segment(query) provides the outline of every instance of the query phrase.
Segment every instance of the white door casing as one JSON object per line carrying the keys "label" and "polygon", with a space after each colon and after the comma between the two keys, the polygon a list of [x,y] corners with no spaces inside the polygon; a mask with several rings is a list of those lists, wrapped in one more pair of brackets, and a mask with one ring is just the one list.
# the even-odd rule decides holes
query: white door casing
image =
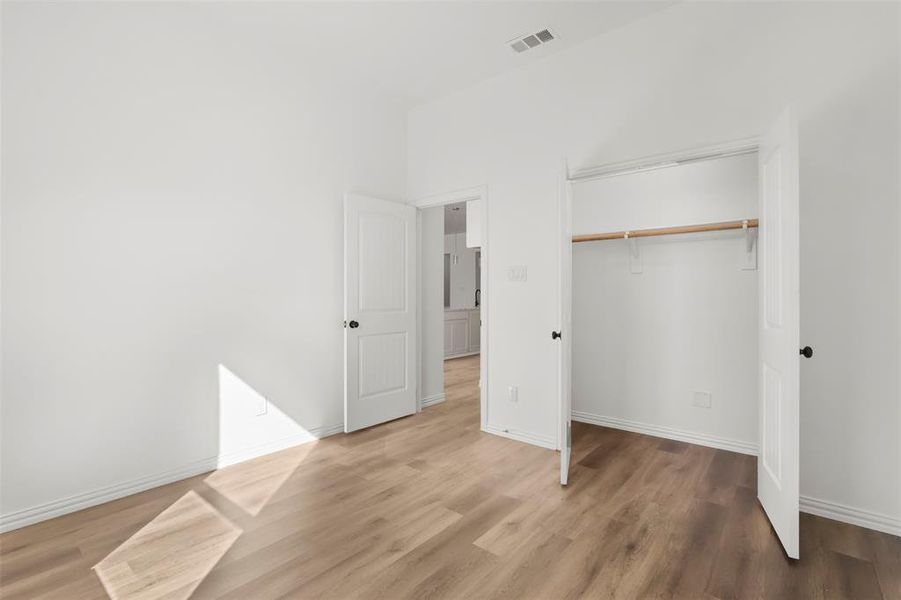
{"label": "white door casing", "polygon": [[416,209],[407,205],[348,193],[345,197],[345,375],[344,418],[345,432],[353,431],[414,413],[416,409],[417,362],[416,357]]}
{"label": "white door casing", "polygon": [[799,316],[799,161],[797,124],[791,109],[787,109],[760,141],[758,157],[759,165],[759,301],[758,305],[759,337],[758,392],[759,403],[758,497],[788,556],[799,559],[799,399],[800,395]]}

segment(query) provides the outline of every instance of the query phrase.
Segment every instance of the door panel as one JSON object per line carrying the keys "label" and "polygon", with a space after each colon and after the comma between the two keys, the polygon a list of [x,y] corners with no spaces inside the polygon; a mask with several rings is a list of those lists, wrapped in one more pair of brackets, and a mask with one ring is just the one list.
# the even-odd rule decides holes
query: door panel
{"label": "door panel", "polygon": [[444,356],[449,356],[453,354],[453,330],[451,321],[445,320],[444,325]]}
{"label": "door panel", "polygon": [[800,394],[799,317],[799,204],[797,124],[791,111],[787,110],[761,140],[759,151],[759,250],[762,254],[759,276],[759,422],[758,497],[788,556],[799,558],[799,398]]}
{"label": "door panel", "polygon": [[406,222],[397,215],[389,215],[376,212],[360,212],[358,223],[359,247],[359,272],[358,276],[359,308],[360,312],[405,312],[407,299],[406,268],[405,255],[409,241],[406,237]]}
{"label": "door panel", "polygon": [[360,386],[358,394],[359,399],[363,400],[376,395],[392,392],[404,389],[407,383],[406,363],[407,347],[407,333],[384,333],[383,334],[363,335],[358,336],[359,362],[360,371],[359,378]]}
{"label": "door panel", "polygon": [[465,353],[467,350],[467,331],[468,323],[466,319],[456,319],[451,321],[452,350],[452,354],[456,354]]}
{"label": "door panel", "polygon": [[349,194],[345,199],[345,431],[349,432],[413,413],[416,408],[415,288],[416,216],[415,209],[406,205]]}
{"label": "door panel", "polygon": [[570,465],[572,438],[571,426],[572,410],[571,385],[572,373],[572,259],[571,184],[568,180],[568,167],[564,162],[559,196],[560,264],[560,302],[559,329],[561,336],[556,340],[559,344],[559,371],[560,418],[561,424],[558,443],[561,452],[560,471],[560,485],[567,485]]}

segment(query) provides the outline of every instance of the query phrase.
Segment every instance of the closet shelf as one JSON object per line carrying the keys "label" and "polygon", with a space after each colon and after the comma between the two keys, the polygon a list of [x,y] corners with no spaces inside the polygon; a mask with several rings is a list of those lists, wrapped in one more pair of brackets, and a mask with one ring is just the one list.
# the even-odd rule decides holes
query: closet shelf
{"label": "closet shelf", "polygon": [[650,237],[666,235],[741,229],[756,228],[759,224],[758,219],[748,219],[744,220],[679,226],[660,228],[588,234],[572,236],[572,243],[618,239],[627,239],[643,237]]}

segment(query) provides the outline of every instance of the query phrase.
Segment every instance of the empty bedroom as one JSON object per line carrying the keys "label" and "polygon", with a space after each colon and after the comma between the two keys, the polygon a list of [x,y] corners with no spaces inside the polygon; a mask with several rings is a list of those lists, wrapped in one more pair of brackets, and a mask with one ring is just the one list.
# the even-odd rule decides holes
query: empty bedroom
{"label": "empty bedroom", "polygon": [[0,598],[139,600],[221,598],[800,599],[895,600],[901,598],[901,2],[489,1],[168,1],[3,0],[0,4]]}

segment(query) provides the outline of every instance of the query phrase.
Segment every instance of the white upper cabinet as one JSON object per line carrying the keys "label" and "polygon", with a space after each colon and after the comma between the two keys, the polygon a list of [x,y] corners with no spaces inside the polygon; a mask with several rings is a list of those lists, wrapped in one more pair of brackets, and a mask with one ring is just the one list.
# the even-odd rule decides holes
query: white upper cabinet
{"label": "white upper cabinet", "polygon": [[478,286],[476,279],[476,249],[466,248],[466,233],[445,235],[445,252],[450,255],[449,266],[450,308],[457,309],[466,309],[475,307],[475,292]]}

